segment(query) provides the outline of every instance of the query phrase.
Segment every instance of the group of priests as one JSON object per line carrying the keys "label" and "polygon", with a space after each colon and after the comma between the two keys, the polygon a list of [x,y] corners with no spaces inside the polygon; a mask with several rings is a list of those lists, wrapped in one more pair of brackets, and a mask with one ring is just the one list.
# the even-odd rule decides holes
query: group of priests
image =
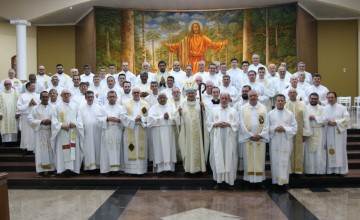
{"label": "group of priests", "polygon": [[187,65],[185,71],[181,70],[179,61],[175,61],[170,72],[164,60],[159,62],[157,72],[150,73],[150,63],[144,62],[141,73],[137,76],[129,71],[129,63],[122,62],[122,71],[117,73],[115,65],[109,64],[107,74],[105,68],[99,68],[98,74],[91,73],[91,65],[85,65],[83,75],[75,68],[70,70],[71,76],[64,73],[62,63],[56,66],[57,73],[47,76],[44,66],[39,66],[38,74],[29,74],[29,82],[23,83],[17,79],[15,70],[9,70],[7,79],[1,80],[0,105],[1,137],[4,144],[17,141],[18,130],[22,131],[20,146],[26,153],[34,151],[38,176],[55,175],[67,176],[79,174],[81,169],[89,173],[99,170],[106,175],[116,175],[120,172],[135,175],[142,175],[148,172],[148,163],[152,164],[153,172],[163,175],[174,175],[176,162],[182,161],[185,172],[190,175],[198,175],[206,172],[209,164],[215,181],[215,189],[233,189],[237,173],[243,173],[243,178],[247,183],[258,185],[265,180],[266,145],[269,144],[272,180],[273,184],[286,187],[289,182],[289,175],[319,175],[326,174],[345,175],[348,171],[346,146],[347,126],[350,117],[346,108],[337,103],[337,94],[328,90],[325,86],[321,85],[321,75],[308,73],[303,62],[298,63],[298,72],[292,74],[287,71],[284,61],[278,69],[274,63],[266,67],[261,64],[259,56],[254,53],[251,66],[248,61],[242,61],[240,70],[237,58],[231,59],[231,68],[227,70],[227,63],[214,62],[208,65],[209,72],[205,72],[205,61],[198,61],[199,72],[193,74],[191,65]]}

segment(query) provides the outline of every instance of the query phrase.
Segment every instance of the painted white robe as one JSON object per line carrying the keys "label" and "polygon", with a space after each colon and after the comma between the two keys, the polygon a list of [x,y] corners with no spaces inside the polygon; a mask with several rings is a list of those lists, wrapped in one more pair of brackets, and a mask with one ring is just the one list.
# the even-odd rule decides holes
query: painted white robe
{"label": "painted white robe", "polygon": [[[269,122],[270,130],[269,128],[270,148],[271,171],[272,175],[272,183],[280,185],[287,184],[289,183],[289,175],[291,168],[290,161],[290,157],[292,149],[292,140],[297,131],[297,123],[293,114],[293,113],[286,109],[280,110],[276,108],[268,113]],[[283,126],[286,132],[275,132],[275,128],[279,126]]]}
{"label": "painted white robe", "polygon": [[[153,143],[154,157],[154,167],[156,172],[170,171],[175,172],[175,163],[177,162],[176,155],[176,144],[177,140],[175,139],[176,125],[174,118],[175,110],[171,104],[159,105],[161,104],[156,104],[150,108],[147,121],[147,125],[150,129],[151,139]],[[167,120],[164,119],[164,114],[169,113],[169,119]]]}
{"label": "painted white robe", "polygon": [[21,94],[18,99],[17,104],[18,111],[20,114],[20,125],[21,137],[20,148],[25,149],[29,151],[34,151],[35,147],[35,133],[33,129],[29,126],[28,121],[27,123],[29,114],[31,111],[35,106],[29,106],[29,102],[30,102],[32,98],[38,105],[40,103],[39,96],[40,95],[34,92],[32,93],[27,92],[22,94]]}
{"label": "painted white robe", "polygon": [[41,121],[46,119],[51,120],[54,112],[54,108],[50,105],[44,105],[40,104],[32,109],[28,117],[28,122],[31,127],[35,133],[35,164],[37,173],[41,172],[54,171],[55,167],[54,153],[51,147],[51,141],[50,143],[51,135],[51,125],[45,125],[41,124]]}
{"label": "painted white robe", "polygon": [[98,118],[98,124],[102,130],[101,134],[100,161],[100,173],[107,173],[111,171],[117,171],[124,170],[124,159],[123,138],[124,128],[121,121],[119,123],[107,121],[107,116],[116,117],[121,120],[125,117],[126,113],[126,108],[117,104],[113,105],[107,104],[102,108],[102,114]]}
{"label": "painted white robe", "polygon": [[304,170],[306,174],[326,174],[326,155],[325,142],[324,121],[325,117],[324,107],[320,105],[313,106],[309,103],[307,106],[308,115],[311,116],[311,115],[315,116],[315,120],[310,120],[310,124],[311,134],[306,140],[304,150],[305,148],[304,166]]}
{"label": "painted white robe", "polygon": [[[325,122],[326,143],[327,153],[327,174],[348,174],[348,164],[346,144],[347,140],[347,126],[350,121],[350,116],[348,112],[344,106],[340,104],[336,103],[333,105],[328,105],[324,107],[325,115],[326,115]],[[336,126],[331,126],[327,125],[329,120],[336,120]]]}
{"label": "painted white robe", "polygon": [[[74,103],[65,103],[61,101],[56,107],[52,119],[51,134],[51,144],[52,148],[55,153],[55,158],[57,173],[61,173],[65,171],[65,170],[69,170],[79,174],[83,156],[83,150],[81,144],[82,140],[84,136],[84,132],[82,120],[81,115],[78,114],[78,106]],[[75,134],[75,149],[71,149],[71,157],[66,156],[67,154],[65,147],[66,146],[62,147],[65,139],[69,145],[70,143],[72,133]],[[70,124],[71,122],[75,124],[76,128],[66,131],[60,128],[64,124]]]}
{"label": "painted white robe", "polygon": [[[239,118],[236,110],[230,107],[229,106],[225,108],[218,106],[210,111],[209,115],[207,118],[207,128],[210,133],[210,163],[213,173],[213,178],[217,183],[221,183],[224,181],[230,185],[234,185],[236,179],[237,165],[238,159],[237,154],[236,141],[236,136],[239,125]],[[214,124],[223,121],[230,123],[231,127],[214,127]]]}
{"label": "painted white robe", "polygon": [[[204,125],[201,125],[200,104],[198,100],[192,102],[188,101],[185,101],[179,105],[182,109],[182,115],[180,116],[177,110],[175,118],[180,131],[179,136],[179,144],[183,162],[185,172],[195,173],[198,172],[206,172],[206,163],[208,158],[209,144],[209,134],[207,129],[205,125],[206,119],[206,111],[203,111],[203,115]],[[201,126],[203,126],[204,138],[204,142],[202,139],[202,130]]]}
{"label": "painted white robe", "polygon": [[15,142],[17,141],[18,129],[18,120],[14,119],[17,113],[17,106],[18,94],[16,90],[12,88],[9,91],[4,88],[0,90],[0,115],[4,117],[3,118],[0,122],[0,126],[1,136],[2,142]]}
{"label": "painted white robe", "polygon": [[[133,174],[143,174],[147,172],[148,152],[148,145],[146,127],[147,118],[146,118],[149,108],[147,103],[143,100],[135,101],[133,99],[128,101],[125,106],[127,113],[123,119],[123,125],[125,126],[124,139],[124,162],[125,168],[123,172]],[[140,122],[134,122],[137,115],[143,116],[142,117]],[[131,142],[130,135],[134,134],[134,140]]]}
{"label": "painted white robe", "polygon": [[84,154],[84,170],[90,170],[99,169],[100,165],[100,156],[101,134],[101,130],[100,125],[99,127],[97,123],[97,119],[102,113],[102,108],[94,101],[93,105],[84,104],[79,107],[79,115],[81,115],[84,131],[84,135],[83,142],[81,143]]}
{"label": "painted white robe", "polygon": [[[258,102],[254,107],[249,102],[240,108],[239,114],[240,126],[238,139],[242,146],[241,147],[243,157],[244,167],[244,180],[251,182],[262,182],[265,178],[265,166],[266,144],[269,140],[269,123],[267,115],[267,110],[266,106]],[[259,141],[253,141],[249,139],[256,134],[260,135],[263,138]],[[252,158],[248,158],[248,154],[252,156]],[[261,126],[262,130],[260,132]],[[252,119],[245,118],[247,117]],[[250,164],[250,167],[247,165]]]}

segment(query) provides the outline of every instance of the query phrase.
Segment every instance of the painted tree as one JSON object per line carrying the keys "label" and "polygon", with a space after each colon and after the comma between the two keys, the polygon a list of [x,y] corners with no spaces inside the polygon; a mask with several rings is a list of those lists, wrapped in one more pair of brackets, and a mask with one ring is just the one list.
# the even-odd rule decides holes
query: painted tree
{"label": "painted tree", "polygon": [[129,69],[133,71],[135,70],[134,65],[135,67],[134,58],[135,53],[134,38],[134,12],[131,10],[123,10],[122,13],[121,28],[122,26],[121,37],[122,42],[121,47],[120,59],[122,62],[127,61],[129,64]]}
{"label": "painted tree", "polygon": [[119,10],[112,10],[96,9],[95,12],[96,25],[97,33],[104,33],[105,37],[105,50],[106,58],[110,60],[111,54],[111,49],[110,47],[111,43],[110,39],[110,35],[114,34],[116,30],[120,28],[121,20],[121,18]]}
{"label": "painted tree", "polygon": [[217,36],[220,36],[222,32],[221,29],[221,25],[225,23],[226,23],[226,21],[231,19],[233,15],[234,14],[229,11],[219,11],[215,12],[209,12],[205,13],[205,16],[208,21],[212,21],[215,22],[216,26],[216,32]]}
{"label": "painted tree", "polygon": [[[161,21],[160,26],[161,30],[166,31],[168,33],[169,41],[170,44],[175,42],[172,41],[172,33],[179,31],[179,30],[181,27],[179,23],[179,22],[174,19],[170,18],[171,19],[165,19]],[[169,51],[169,64],[173,63],[173,53]]]}
{"label": "painted tree", "polygon": [[250,37],[251,31],[251,14],[249,9],[244,9],[243,16],[243,60],[249,60],[251,57],[250,47],[251,35]]}
{"label": "painted tree", "polygon": [[154,42],[159,40],[161,39],[161,35],[160,32],[159,32],[155,30],[151,30],[146,33],[146,41],[147,41],[151,42],[152,48],[152,66],[155,67],[155,51]]}

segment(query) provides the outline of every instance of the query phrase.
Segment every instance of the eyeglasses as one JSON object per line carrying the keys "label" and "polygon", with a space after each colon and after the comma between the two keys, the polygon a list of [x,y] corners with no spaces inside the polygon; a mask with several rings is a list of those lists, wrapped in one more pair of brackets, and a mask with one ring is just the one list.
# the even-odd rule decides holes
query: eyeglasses
{"label": "eyeglasses", "polygon": [[133,94],[139,94],[141,92],[133,92]]}

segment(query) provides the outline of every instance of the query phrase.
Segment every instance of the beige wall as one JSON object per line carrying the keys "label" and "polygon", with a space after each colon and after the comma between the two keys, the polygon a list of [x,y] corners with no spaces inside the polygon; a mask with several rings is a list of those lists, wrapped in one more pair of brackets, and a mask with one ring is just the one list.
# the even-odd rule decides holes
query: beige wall
{"label": "beige wall", "polygon": [[[4,79],[7,75],[7,71],[11,66],[11,57],[16,55],[16,26],[11,24],[7,21],[1,21],[0,24],[0,80]],[[36,71],[36,65],[37,53],[36,48],[37,40],[36,42],[37,31],[37,27],[32,26],[28,26],[27,29],[27,74]]]}
{"label": "beige wall", "polygon": [[337,92],[338,96],[357,96],[358,90],[358,20],[350,20],[348,21],[318,21],[318,71],[322,76],[322,83],[330,89]]}
{"label": "beige wall", "polygon": [[51,27],[43,26],[38,28],[38,34],[37,45],[38,55],[37,60],[38,65],[44,65],[46,69],[46,73],[56,73],[56,65],[60,63],[64,65],[64,72],[68,74],[70,71],[70,69],[75,67],[75,26],[55,26]]}

